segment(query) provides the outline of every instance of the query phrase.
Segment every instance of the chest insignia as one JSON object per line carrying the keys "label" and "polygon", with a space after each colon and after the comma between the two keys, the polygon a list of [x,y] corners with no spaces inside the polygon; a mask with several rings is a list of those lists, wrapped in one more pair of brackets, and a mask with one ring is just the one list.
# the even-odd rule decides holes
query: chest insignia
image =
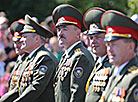
{"label": "chest insignia", "polygon": [[74,71],[74,76],[75,74],[76,78],[81,78],[82,74],[83,76],[83,70],[84,72],[83,68],[79,67],[76,67]]}

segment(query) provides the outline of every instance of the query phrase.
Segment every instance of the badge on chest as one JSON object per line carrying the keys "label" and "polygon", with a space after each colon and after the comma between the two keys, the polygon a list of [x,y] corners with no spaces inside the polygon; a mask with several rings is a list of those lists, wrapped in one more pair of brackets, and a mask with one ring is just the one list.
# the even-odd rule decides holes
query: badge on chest
{"label": "badge on chest", "polygon": [[91,83],[92,85],[93,91],[95,92],[99,92],[102,91],[100,92],[104,91],[106,85],[109,79],[109,73],[110,69],[106,68],[104,69],[103,69],[97,72],[96,73]]}
{"label": "badge on chest", "polygon": [[71,69],[71,65],[70,67],[71,63],[70,60],[67,60],[63,65],[60,70],[58,76],[61,81],[65,80],[64,79],[70,71]]}
{"label": "badge on chest", "polygon": [[122,88],[115,87],[113,91],[110,95],[108,101],[111,102],[124,102],[125,90],[126,89]]}

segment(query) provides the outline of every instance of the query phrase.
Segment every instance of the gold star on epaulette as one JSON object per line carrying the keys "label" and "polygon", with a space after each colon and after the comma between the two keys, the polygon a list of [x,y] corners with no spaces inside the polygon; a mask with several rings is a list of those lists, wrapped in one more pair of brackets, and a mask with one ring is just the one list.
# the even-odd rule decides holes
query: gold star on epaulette
{"label": "gold star on epaulette", "polygon": [[78,54],[82,53],[81,49],[79,48],[75,50],[74,53],[74,54]]}
{"label": "gold star on epaulette", "polygon": [[138,72],[138,67],[134,66],[133,66],[129,68],[128,71],[133,74],[137,74]]}

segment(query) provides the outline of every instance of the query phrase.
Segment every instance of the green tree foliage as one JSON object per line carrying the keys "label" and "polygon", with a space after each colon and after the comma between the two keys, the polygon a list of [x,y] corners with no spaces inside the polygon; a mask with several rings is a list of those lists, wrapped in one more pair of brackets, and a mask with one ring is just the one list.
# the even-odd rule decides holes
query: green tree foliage
{"label": "green tree foliage", "polygon": [[126,14],[127,14],[128,7],[127,4],[127,0],[57,0],[59,3],[59,1],[63,3],[67,3],[73,5],[79,9],[82,13],[86,12],[86,10],[90,9],[88,8],[96,7],[100,7],[106,9],[104,10],[108,10],[112,9],[120,11]]}
{"label": "green tree foliage", "polygon": [[51,15],[53,10],[57,5],[62,4],[64,3],[73,5],[74,6],[80,10],[83,15],[89,8],[96,7],[100,7],[106,9],[104,10],[114,9],[122,12],[126,14],[127,15],[131,15],[135,13],[138,13],[138,0],[1,0],[2,2],[0,4],[0,11],[5,11],[9,19],[10,23],[21,18],[25,18],[24,17],[25,14],[29,14],[29,15],[37,17],[39,20],[40,21],[44,20],[46,16],[47,16]]}
{"label": "green tree foliage", "polygon": [[138,0],[128,0],[128,7],[130,8],[128,12],[128,15],[131,16],[132,16],[132,15],[137,13],[138,15]]}
{"label": "green tree foliage", "polygon": [[55,0],[2,0],[2,2],[0,4],[0,11],[5,11],[10,22],[8,23],[14,22],[12,21],[17,20],[21,18],[24,18],[25,14],[29,14],[29,15],[34,17],[34,16],[38,18],[40,22],[41,21],[44,20],[46,17],[47,16],[51,15],[52,11],[57,4]]}

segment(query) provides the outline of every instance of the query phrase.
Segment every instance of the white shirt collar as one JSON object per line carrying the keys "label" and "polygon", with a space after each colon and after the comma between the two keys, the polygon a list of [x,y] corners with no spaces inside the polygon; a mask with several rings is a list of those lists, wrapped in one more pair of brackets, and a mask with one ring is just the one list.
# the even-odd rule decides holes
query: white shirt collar
{"label": "white shirt collar", "polygon": [[25,53],[21,55],[21,59],[24,57]]}
{"label": "white shirt collar", "polygon": [[75,43],[66,50],[65,51],[65,52],[68,56],[69,53],[73,48],[75,46],[79,43],[81,43],[81,41],[79,41]]}
{"label": "white shirt collar", "polygon": [[106,57],[107,55],[108,54],[104,55],[105,56],[101,57],[100,62],[101,60],[101,64]]}
{"label": "white shirt collar", "polygon": [[128,63],[128,61],[126,62],[119,67],[120,68],[115,68],[114,73],[116,76],[117,76]]}
{"label": "white shirt collar", "polygon": [[31,58],[32,56],[41,46],[38,47],[30,53],[28,57]]}

